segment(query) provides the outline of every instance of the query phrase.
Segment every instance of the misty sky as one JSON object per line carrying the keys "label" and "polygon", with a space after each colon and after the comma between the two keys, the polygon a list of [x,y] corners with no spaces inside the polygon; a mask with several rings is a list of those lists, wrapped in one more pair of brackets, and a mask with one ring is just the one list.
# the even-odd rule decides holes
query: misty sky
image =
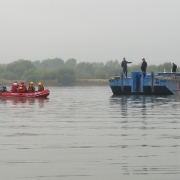
{"label": "misty sky", "polygon": [[42,60],[50,58],[60,58],[66,61],[68,58],[75,58],[78,62],[106,62],[109,60],[117,60],[122,61],[123,57],[135,64],[141,63],[143,56],[149,64],[154,64],[158,65],[165,62],[174,62],[180,67],[180,0],[0,0],[0,63],[8,63],[19,59],[32,60]]}

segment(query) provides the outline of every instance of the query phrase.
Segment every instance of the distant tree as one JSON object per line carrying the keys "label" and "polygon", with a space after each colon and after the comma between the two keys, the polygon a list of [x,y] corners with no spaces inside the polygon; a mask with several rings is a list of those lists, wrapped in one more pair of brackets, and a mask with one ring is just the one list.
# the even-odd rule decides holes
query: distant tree
{"label": "distant tree", "polygon": [[92,63],[80,62],[82,63],[78,63],[77,66],[77,70],[76,68],[77,71],[76,72],[78,73],[82,70],[86,71],[87,73],[91,75],[92,79],[94,76],[94,74],[95,70]]}
{"label": "distant tree", "polygon": [[36,69],[30,69],[28,70],[23,74],[22,79],[24,79],[26,83],[33,82],[35,83],[33,84],[37,84],[40,79],[42,79],[42,76],[40,71]]}
{"label": "distant tree", "polygon": [[113,60],[115,61],[111,60],[109,61],[105,64],[104,69],[106,72],[108,77],[116,75],[120,75],[120,73],[122,70],[121,63],[118,62],[118,60]]}
{"label": "distant tree", "polygon": [[164,72],[164,68],[166,72],[171,72],[172,66],[172,64],[170,62],[166,63],[168,62],[161,64],[160,64],[157,69],[159,73],[160,72]]}
{"label": "distant tree", "polygon": [[79,79],[92,79],[93,78],[92,75],[83,69],[78,69],[76,72],[76,78]]}
{"label": "distant tree", "polygon": [[57,78],[59,83],[63,85],[70,85],[75,82],[75,71],[72,69],[68,68],[64,68],[60,67],[57,72]]}
{"label": "distant tree", "polygon": [[4,73],[5,75],[6,70],[5,66],[0,66],[0,78],[4,78]]}
{"label": "distant tree", "polygon": [[151,73],[152,72],[157,72],[158,71],[158,67],[154,65],[149,65],[147,68],[147,72]]}
{"label": "distant tree", "polygon": [[107,75],[105,71],[103,70],[96,69],[95,74],[95,78],[98,79],[106,79],[107,77]]}
{"label": "distant tree", "polygon": [[116,68],[119,64],[118,60],[109,60],[106,64],[106,66]]}
{"label": "distant tree", "polygon": [[43,62],[37,61],[36,61],[33,63],[37,66],[36,67],[43,69],[51,69],[56,68],[60,66],[63,66],[64,64],[64,60],[63,60],[59,58],[54,58],[56,59],[48,59],[41,61]]}
{"label": "distant tree", "polygon": [[105,65],[104,64],[103,62],[93,62],[92,64],[94,68],[103,69]]}
{"label": "distant tree", "polygon": [[69,68],[75,69],[77,64],[77,63],[76,59],[75,59],[71,58],[73,59],[69,59],[65,62],[65,66]]}
{"label": "distant tree", "polygon": [[32,62],[33,64],[34,65],[36,66],[34,67],[40,68],[41,67],[41,63],[40,60],[37,60]]}
{"label": "distant tree", "polygon": [[16,80],[20,78],[13,72],[7,71],[6,71],[5,71],[2,77],[2,78],[10,80]]}
{"label": "distant tree", "polygon": [[32,63],[30,60],[25,60],[21,59],[21,60],[16,61],[9,64],[7,64],[6,69],[6,70],[9,74],[10,72],[15,74],[19,80],[20,78],[21,80],[21,76],[28,70],[31,69],[36,69],[36,68]]}
{"label": "distant tree", "polygon": [[[93,78],[102,79],[109,78],[110,76],[119,75],[122,70],[121,63],[117,60],[110,60],[106,63],[98,62],[93,62],[91,63],[87,62],[83,62],[77,63],[76,59],[71,58],[66,61],[59,58],[53,59],[48,59],[41,61],[37,60],[32,62],[29,60],[25,60],[21,59],[8,64],[0,64],[0,78],[4,79],[15,80],[25,80],[27,83],[31,81],[35,83],[39,81],[47,82],[46,81],[58,82],[62,85],[70,85],[74,83],[76,79],[89,79]],[[158,65],[147,65],[147,73],[153,72],[162,72],[166,69],[166,72],[170,72],[172,68],[172,64],[169,62]],[[133,64],[128,66],[128,76],[130,76],[132,71],[141,71],[141,63],[135,65]],[[176,72],[180,72],[180,67],[178,67]]]}

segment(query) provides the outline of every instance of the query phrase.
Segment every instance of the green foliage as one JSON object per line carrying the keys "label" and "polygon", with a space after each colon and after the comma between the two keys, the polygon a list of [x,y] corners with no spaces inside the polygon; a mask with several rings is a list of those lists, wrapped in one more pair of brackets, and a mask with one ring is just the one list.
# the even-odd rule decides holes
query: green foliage
{"label": "green foliage", "polygon": [[63,60],[59,58],[54,58],[56,59],[48,59],[41,61],[43,62],[37,61],[35,61],[34,64],[37,68],[44,69],[51,69],[56,68],[60,66],[63,66],[64,65],[64,61]]}
{"label": "green foliage", "polygon": [[76,59],[75,59],[71,58],[73,59],[69,59],[65,62],[65,66],[69,68],[75,69],[77,64],[77,63]]}
{"label": "green foliage", "polygon": [[94,77],[94,73],[95,71],[92,63],[80,62],[82,63],[78,63],[77,66],[77,73],[81,72],[81,70],[83,70],[88,74],[90,74],[92,78]]}
{"label": "green foliage", "polygon": [[119,64],[118,60],[112,61],[114,60],[111,60],[107,62],[106,65],[108,67],[116,68]]}
{"label": "green foliage", "polygon": [[157,72],[158,71],[158,67],[154,65],[151,65],[147,67],[147,72]]}
{"label": "green foliage", "polygon": [[172,66],[172,65],[169,61],[168,63],[164,63],[159,65],[157,69],[159,73],[160,72],[164,72],[164,68],[166,72],[171,72]]}
{"label": "green foliage", "polygon": [[16,61],[7,65],[6,68],[7,73],[9,74],[14,73],[16,78],[21,79],[21,76],[27,71],[31,69],[36,69],[36,68],[32,63],[30,60],[20,60]]}
{"label": "green foliage", "polygon": [[78,69],[76,72],[76,78],[79,79],[92,79],[92,75],[84,70],[85,69]]}
{"label": "green foliage", "polygon": [[59,68],[57,72],[57,76],[58,82],[62,85],[70,85],[75,82],[75,71],[72,69],[66,67],[64,68]]}
{"label": "green foliage", "polygon": [[93,62],[92,64],[94,68],[103,69],[105,65],[103,64],[105,63],[100,62],[96,63],[98,62]]}
{"label": "green foliage", "polygon": [[98,79],[106,79],[107,77],[107,75],[105,71],[103,70],[98,70],[98,68],[95,72],[95,78]]}
{"label": "green foliage", "polygon": [[[61,85],[71,85],[78,79],[90,79],[94,78],[99,79],[105,79],[115,75],[119,75],[122,70],[121,61],[115,60],[110,60],[106,63],[98,62],[93,62],[91,63],[87,62],[83,62],[77,63],[76,59],[71,58],[66,61],[59,58],[53,59],[47,59],[42,61],[42,62],[38,60],[33,62],[29,60],[23,60],[23,59],[7,64],[3,64],[5,65],[0,64],[0,78],[10,80],[22,80],[29,84],[30,80],[37,84],[40,80],[45,84],[48,82],[57,82]],[[172,66],[171,62],[167,62],[157,66],[155,65],[148,65],[147,69],[147,73],[153,72],[162,72],[166,69],[166,72],[171,72]],[[133,65],[128,65],[128,77],[132,71],[141,71],[141,63],[136,65],[132,64]],[[180,72],[180,68],[178,67],[176,72]]]}
{"label": "green foliage", "polygon": [[33,84],[37,84],[40,79],[42,79],[41,72],[35,69],[30,69],[24,73],[22,77],[22,79],[24,79],[26,83],[33,82],[35,83]]}
{"label": "green foliage", "polygon": [[0,67],[0,78],[4,78],[4,75],[6,71],[5,67],[1,66]]}
{"label": "green foliage", "polygon": [[9,73],[7,70],[6,73],[5,71],[2,77],[2,78],[10,80],[15,80],[20,78],[17,77],[19,76],[14,73],[9,71]]}

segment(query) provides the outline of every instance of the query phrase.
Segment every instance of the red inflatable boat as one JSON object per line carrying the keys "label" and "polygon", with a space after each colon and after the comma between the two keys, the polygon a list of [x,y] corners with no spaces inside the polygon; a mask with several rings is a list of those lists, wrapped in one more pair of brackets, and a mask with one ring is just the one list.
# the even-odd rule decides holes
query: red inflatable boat
{"label": "red inflatable boat", "polygon": [[16,92],[18,93],[14,93],[10,91],[0,92],[0,97],[23,97],[34,98],[39,97],[39,98],[43,97],[41,98],[47,98],[45,97],[49,96],[50,92],[49,89],[44,89],[46,90],[33,92],[20,93]]}

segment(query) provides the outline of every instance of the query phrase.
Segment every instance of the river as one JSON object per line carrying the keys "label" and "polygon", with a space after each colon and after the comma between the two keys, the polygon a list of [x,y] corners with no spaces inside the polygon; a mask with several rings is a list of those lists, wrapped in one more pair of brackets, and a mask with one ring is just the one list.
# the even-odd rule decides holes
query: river
{"label": "river", "polygon": [[33,179],[34,180],[54,180],[58,179],[69,180],[137,180],[171,180],[169,179],[178,180],[180,176],[180,96],[113,96],[109,86],[75,86],[73,87],[49,87],[50,95],[47,99],[0,98],[0,109],[1,113],[0,124],[0,179],[7,180]]}

